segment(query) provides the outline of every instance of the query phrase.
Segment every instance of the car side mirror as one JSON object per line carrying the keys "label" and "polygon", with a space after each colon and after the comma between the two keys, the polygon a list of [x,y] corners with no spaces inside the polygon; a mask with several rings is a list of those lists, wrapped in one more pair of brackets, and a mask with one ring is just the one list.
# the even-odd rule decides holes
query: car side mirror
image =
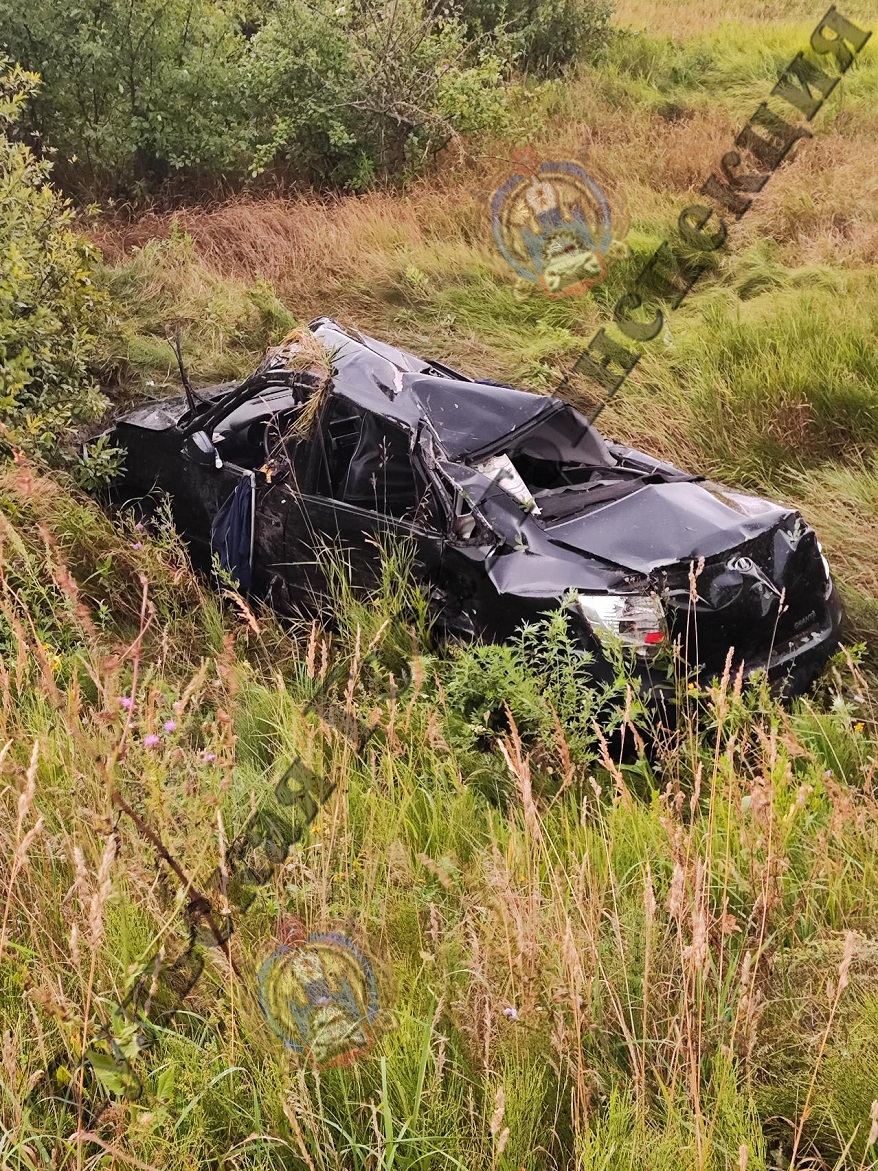
{"label": "car side mirror", "polygon": [[218,469],[223,468],[223,462],[215,445],[205,431],[201,430],[195,432],[185,440],[183,448],[186,455],[195,463],[204,466],[211,464]]}

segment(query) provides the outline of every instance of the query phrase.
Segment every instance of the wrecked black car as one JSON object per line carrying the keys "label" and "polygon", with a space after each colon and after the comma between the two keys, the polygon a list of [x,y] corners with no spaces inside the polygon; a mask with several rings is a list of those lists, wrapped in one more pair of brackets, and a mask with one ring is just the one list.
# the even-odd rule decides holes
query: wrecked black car
{"label": "wrecked black car", "polygon": [[440,628],[457,637],[504,640],[524,622],[565,603],[579,643],[593,655],[595,678],[609,678],[609,647],[627,647],[643,675],[655,681],[671,644],[677,641],[684,663],[704,681],[722,673],[731,647],[733,670],[761,668],[790,694],[806,690],[837,645],[842,609],[816,534],[794,509],[723,488],[604,438],[567,402],[464,376],[326,320],[319,319],[272,351],[249,378],[136,410],[117,421],[112,439],[127,452],[121,499],[169,494],[175,521],[196,554],[208,562],[214,552],[242,587],[288,613],[328,593],[323,548],[343,549],[354,584],[374,581],[383,538],[403,537],[413,544],[416,570],[435,607]]}

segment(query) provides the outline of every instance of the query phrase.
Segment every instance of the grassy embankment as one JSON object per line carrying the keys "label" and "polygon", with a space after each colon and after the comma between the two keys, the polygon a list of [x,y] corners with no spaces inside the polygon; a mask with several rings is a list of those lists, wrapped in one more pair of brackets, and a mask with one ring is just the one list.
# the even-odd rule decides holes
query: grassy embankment
{"label": "grassy embankment", "polygon": [[[727,683],[709,697],[706,728],[663,753],[655,766],[614,767],[587,725],[557,637],[546,655],[467,652],[454,658],[428,654],[412,597],[389,585],[370,607],[343,600],[340,631],[280,632],[269,617],[224,608],[192,578],[172,537],[117,532],[92,509],[24,470],[3,478],[3,712],[6,904],[2,933],[3,1161],[13,1166],[106,1165],[162,1167],[678,1168],[798,1166],[872,1166],[878,1074],[878,916],[875,719],[865,680],[843,663],[820,696],[787,714],[761,694],[739,697]],[[571,152],[584,137],[629,204],[631,254],[587,300],[518,303],[486,237],[482,198],[505,164],[495,159],[454,163],[403,197],[384,193],[332,204],[237,203],[178,215],[187,243],[160,217],[98,229],[129,339],[119,350],[131,391],[172,380],[162,334],[179,320],[194,373],[200,380],[240,372],[290,320],[325,312],[478,371],[549,389],[611,305],[814,24],[801,7],[783,24],[675,26],[672,9],[639,5],[629,16],[688,39],[628,35],[582,79],[544,95],[547,152]],[[696,469],[802,503],[841,574],[860,638],[873,639],[878,621],[875,357],[876,67],[872,49],[819,116],[816,137],[771,182],[719,261],[631,379],[603,429]],[[114,838],[111,790],[122,791],[198,883],[294,752],[338,783],[309,836],[237,923],[231,946],[240,981],[217,948],[206,953],[205,974],[175,1024],[157,1029],[135,1066],[146,1087],[141,1103],[112,1105],[94,1136],[76,1136],[77,1112],[48,1102],[47,1067],[60,1058],[60,1088],[131,975],[161,940],[172,956],[185,941],[178,886],[124,817]],[[375,956],[389,1021],[375,1050],[346,1070],[304,1070],[270,1038],[251,993],[282,909],[301,915],[312,929],[341,924]],[[359,759],[344,738],[301,712],[329,657],[350,661],[355,680],[363,646],[413,631],[416,690],[404,703],[375,705],[367,678],[352,686],[349,703],[385,726]],[[483,708],[507,700],[519,728],[485,746]]]}

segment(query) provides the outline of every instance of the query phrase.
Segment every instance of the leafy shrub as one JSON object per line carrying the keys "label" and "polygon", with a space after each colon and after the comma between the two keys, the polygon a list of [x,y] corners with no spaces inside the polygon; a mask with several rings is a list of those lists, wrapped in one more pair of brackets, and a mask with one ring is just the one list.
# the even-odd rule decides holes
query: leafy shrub
{"label": "leafy shrub", "polygon": [[469,738],[475,741],[508,729],[507,708],[523,735],[548,734],[551,726],[550,714],[534,679],[530,677],[514,647],[506,645],[475,645],[461,652],[454,664],[446,688],[450,706],[464,720]]}
{"label": "leafy shrub", "polygon": [[503,128],[507,101],[503,61],[468,38],[482,33],[466,21],[440,14],[424,0],[369,0],[349,6],[329,0],[271,0],[246,20],[237,20],[232,9],[203,0],[148,0],[133,7],[128,0],[87,0],[73,9],[38,0],[24,12],[17,0],[0,0],[0,23],[10,54],[42,75],[43,85],[28,128],[58,154],[57,174],[64,185],[82,194],[132,197],[157,188],[176,173],[194,179],[243,181],[273,166],[310,181],[362,190],[374,176],[409,172],[458,135]]}
{"label": "leafy shrub", "polygon": [[97,255],[73,230],[70,208],[48,186],[48,164],[36,160],[27,146],[12,139],[23,105],[38,83],[34,75],[0,61],[0,249],[0,416],[6,440],[33,453],[57,457],[59,443],[82,422],[97,419],[106,405],[89,372],[98,355],[98,332],[106,325],[108,302],[95,283],[93,264]]}
{"label": "leafy shrub", "polygon": [[[454,661],[445,687],[449,706],[459,719],[462,746],[482,745],[509,729],[507,708],[524,739],[551,743],[559,719],[573,758],[592,761],[599,753],[596,722],[607,736],[619,725],[625,708],[628,673],[620,656],[615,664],[614,679],[598,683],[592,673],[592,657],[583,651],[571,631],[565,606],[521,628],[516,640],[504,645],[477,645],[464,649]],[[637,716],[641,710],[635,700],[631,714]]]}
{"label": "leafy shrub", "polygon": [[273,163],[284,163],[322,183],[363,190],[374,177],[408,173],[460,135],[499,130],[507,127],[509,86],[504,87],[504,63],[495,55],[475,48],[467,41],[467,27],[459,19],[439,18],[425,0],[337,6],[329,0],[306,5],[299,0],[279,0],[253,40],[248,55],[245,103],[254,128],[250,165],[254,174]]}
{"label": "leafy shrub", "polygon": [[193,0],[87,0],[73,6],[42,0],[23,6],[16,0],[0,0],[0,25],[9,54],[41,75],[43,84],[31,111],[30,126],[59,154],[58,177],[69,186],[102,194],[160,182],[174,169],[188,167],[218,172],[235,165],[243,155],[246,120],[235,101],[239,85],[238,69],[246,43],[221,5]]}
{"label": "leafy shrub", "polygon": [[472,36],[486,36],[503,47],[504,55],[516,63],[543,75],[557,74],[566,66],[579,58],[592,56],[607,43],[609,35],[609,23],[613,8],[609,0],[457,0],[453,8],[465,23]]}

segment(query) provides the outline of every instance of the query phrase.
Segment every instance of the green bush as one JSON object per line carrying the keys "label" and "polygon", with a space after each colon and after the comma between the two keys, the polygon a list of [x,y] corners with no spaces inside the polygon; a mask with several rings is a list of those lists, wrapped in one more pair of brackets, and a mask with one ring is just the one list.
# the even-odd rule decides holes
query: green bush
{"label": "green bush", "polygon": [[[458,721],[459,742],[463,749],[486,744],[509,729],[509,714],[527,742],[553,742],[558,719],[564,727],[569,749],[575,760],[592,761],[600,756],[596,723],[608,733],[619,727],[625,709],[630,665],[608,647],[607,654],[613,661],[614,677],[606,682],[597,682],[592,673],[593,656],[583,651],[570,626],[568,610],[563,606],[521,627],[516,637],[506,645],[473,645],[460,651],[444,684],[449,707]],[[631,715],[638,717],[644,714],[637,698],[631,700]]]}
{"label": "green bush", "polygon": [[465,23],[472,36],[485,36],[503,47],[504,56],[518,64],[545,76],[557,74],[566,66],[578,59],[591,57],[607,43],[612,6],[610,0],[456,0],[453,9]]}
{"label": "green bush", "polygon": [[278,0],[272,15],[253,40],[248,69],[248,108],[252,112],[259,140],[254,144],[253,170],[279,157],[325,181],[362,189],[374,175],[406,173],[459,134],[501,129],[507,120],[502,61],[468,46],[464,24],[454,19],[438,19],[422,0],[339,8],[331,2],[306,6],[298,0]]}
{"label": "green bush", "polygon": [[425,0],[365,0],[349,6],[330,0],[269,0],[245,19],[210,0],[87,0],[72,9],[39,0],[24,10],[17,0],[0,0],[0,29],[10,55],[41,75],[44,84],[30,111],[28,130],[56,155],[56,179],[82,196],[135,198],[180,175],[192,183],[242,182],[271,167],[316,184],[363,189],[375,175],[408,174],[458,135],[505,128],[508,64],[482,44],[482,33],[471,22],[440,14]]}
{"label": "green bush", "polygon": [[0,265],[0,417],[5,442],[56,459],[60,441],[71,434],[80,423],[97,419],[106,405],[89,372],[96,360],[99,330],[106,326],[108,303],[94,281],[95,252],[74,232],[69,208],[48,186],[48,167],[13,137],[22,108],[38,82],[35,76],[0,60]]}
{"label": "green bush", "polygon": [[29,127],[58,154],[56,177],[71,188],[99,195],[130,193],[140,185],[156,186],[175,169],[191,168],[217,173],[239,164],[244,155],[247,119],[236,104],[241,60],[247,43],[223,7],[199,0],[90,0],[71,6],[40,0],[24,6],[17,0],[0,0],[0,27],[8,54],[42,76],[41,90],[30,107]]}

